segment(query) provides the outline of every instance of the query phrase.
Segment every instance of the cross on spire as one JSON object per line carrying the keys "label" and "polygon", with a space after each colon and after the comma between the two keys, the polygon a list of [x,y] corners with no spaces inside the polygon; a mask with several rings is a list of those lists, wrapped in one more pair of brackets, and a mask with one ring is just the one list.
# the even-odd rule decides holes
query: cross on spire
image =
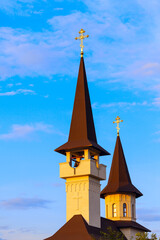
{"label": "cross on spire", "polygon": [[81,57],[83,57],[83,50],[84,46],[83,43],[83,39],[90,37],[88,36],[90,35],[85,35],[84,37],[85,30],[81,29],[79,32],[80,36],[75,38],[75,40],[79,40],[77,39],[81,40],[81,45],[80,43],[81,51]]}
{"label": "cross on spire", "polygon": [[113,121],[113,123],[117,123],[117,128],[116,126],[117,132],[117,136],[119,136],[119,129],[120,131],[119,124],[121,122],[123,122],[123,120],[120,120],[120,117],[118,115],[116,119],[115,120],[117,121]]}

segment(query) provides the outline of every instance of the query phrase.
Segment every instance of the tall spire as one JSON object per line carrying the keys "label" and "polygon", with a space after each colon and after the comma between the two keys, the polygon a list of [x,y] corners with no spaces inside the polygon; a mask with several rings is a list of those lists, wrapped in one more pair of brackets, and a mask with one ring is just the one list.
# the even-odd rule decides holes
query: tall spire
{"label": "tall spire", "polygon": [[101,191],[101,198],[104,198],[106,195],[118,193],[132,193],[136,195],[136,197],[138,197],[142,196],[142,193],[132,184],[128,169],[125,158],[121,142],[119,135],[117,138],[114,153],[109,178],[107,186]]}
{"label": "tall spire", "polygon": [[69,141],[84,141],[89,140],[93,142],[97,143],[96,135],[91,106],[87,81],[85,67],[83,58],[81,58],[78,78],[76,91],[74,105],[72,116],[71,126],[70,128]]}
{"label": "tall spire", "polygon": [[[85,31],[82,28],[79,32],[80,36],[75,38],[76,40],[79,39],[81,40],[81,57],[78,77],[74,105],[73,109],[72,118],[69,135],[68,142],[54,150],[65,155],[67,151],[75,151],[80,150],[89,149],[94,152],[95,152],[99,155],[109,155],[109,153],[99,145],[98,146],[96,135],[91,105],[88,87],[86,74],[84,61],[83,58],[83,41],[84,39],[89,37],[89,35],[84,36]],[[80,151],[79,154],[81,154]]]}
{"label": "tall spire", "polygon": [[84,61],[82,55],[80,62],[79,72],[75,97],[74,105],[73,109],[72,118],[69,135],[68,142],[56,149],[54,150],[56,151],[63,154],[70,150],[75,149],[89,148],[97,150],[100,156],[101,155],[109,155],[109,153],[99,145],[97,143],[96,135],[93,117],[90,99],[88,87],[86,74]]}

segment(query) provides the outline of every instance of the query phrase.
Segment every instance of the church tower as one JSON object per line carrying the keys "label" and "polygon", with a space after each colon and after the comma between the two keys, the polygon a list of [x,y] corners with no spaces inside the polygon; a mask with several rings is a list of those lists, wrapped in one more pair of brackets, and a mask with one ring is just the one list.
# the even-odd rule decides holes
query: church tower
{"label": "church tower", "polygon": [[89,225],[94,226],[100,228],[101,225],[100,220],[100,180],[106,180],[106,166],[99,163],[99,156],[109,155],[109,153],[98,144],[97,141],[91,105],[84,62],[83,55],[83,39],[89,36],[84,36],[84,31],[82,28],[80,32],[80,37],[76,38],[81,40],[81,55],[79,71],[76,90],[75,98],[69,135],[68,142],[54,150],[60,153],[66,155],[66,162],[60,163],[60,177],[66,180],[66,220],[68,221],[75,215],[81,214],[88,223]]}
{"label": "church tower", "polygon": [[[140,229],[136,229],[136,198],[141,197],[142,193],[132,184],[130,176],[125,158],[120,138],[119,133],[119,123],[123,121],[117,116],[115,123],[117,123],[117,138],[113,158],[109,178],[107,186],[101,191],[101,198],[105,198],[105,204],[106,218],[116,222],[123,227],[121,231],[126,235],[127,239],[134,238],[136,233],[141,231]],[[134,228],[130,228],[130,226],[134,226]]]}
{"label": "church tower", "polygon": [[[53,235],[45,240],[59,240],[63,239],[68,240],[74,239],[79,240],[106,239],[106,234],[110,234],[108,228],[113,229],[113,239],[115,235],[123,236],[125,240],[135,239],[135,233],[140,232],[148,232],[151,231],[136,222],[135,201],[136,198],[142,196],[142,193],[132,184],[123,151],[119,135],[119,123],[122,122],[118,116],[116,120],[118,134],[108,184],[100,194],[100,181],[106,179],[106,165],[100,164],[99,159],[100,156],[109,155],[109,153],[98,144],[97,141],[91,105],[84,62],[83,55],[83,41],[88,35],[84,36],[85,31],[81,28],[80,35],[77,39],[81,39],[81,56],[76,91],[68,141],[64,144],[56,149],[55,151],[66,156],[66,162],[60,163],[60,177],[66,180],[66,218],[67,222]],[[100,196],[105,199],[106,211],[106,218],[100,217]]]}

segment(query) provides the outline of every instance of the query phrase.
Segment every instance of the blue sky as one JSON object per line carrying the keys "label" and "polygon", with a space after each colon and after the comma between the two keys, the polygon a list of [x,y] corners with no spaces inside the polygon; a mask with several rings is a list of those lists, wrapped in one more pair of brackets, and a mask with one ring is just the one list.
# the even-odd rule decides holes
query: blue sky
{"label": "blue sky", "polygon": [[[118,114],[124,121],[121,125],[120,135],[133,184],[145,195],[137,200],[137,221],[160,235],[160,208],[159,204],[160,194],[159,188],[160,182],[160,77],[160,0],[129,0],[125,1],[115,0],[81,0],[77,1],[67,0],[50,1],[46,0],[0,0],[0,143],[1,164],[0,185],[1,194],[0,199],[0,240],[34,240],[43,239],[51,235],[65,223],[65,182],[59,178],[59,163],[65,161],[65,157],[52,151],[57,147],[66,142],[69,130],[80,58],[80,51],[79,42],[74,40],[81,28],[85,29],[90,36],[85,42],[85,61],[91,99],[98,141],[112,156],[101,157],[101,162],[107,165],[107,177],[109,173],[116,138],[116,129],[112,123]],[[101,200],[101,213],[104,217],[104,201]],[[108,181],[103,181],[102,186],[103,188]]]}

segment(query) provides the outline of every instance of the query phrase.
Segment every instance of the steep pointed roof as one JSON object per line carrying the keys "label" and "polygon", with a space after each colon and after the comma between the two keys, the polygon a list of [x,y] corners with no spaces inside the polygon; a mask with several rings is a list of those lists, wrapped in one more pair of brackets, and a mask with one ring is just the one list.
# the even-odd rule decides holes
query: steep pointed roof
{"label": "steep pointed roof", "polygon": [[77,149],[88,148],[92,148],[98,150],[99,154],[102,155],[109,155],[109,153],[99,145],[98,146],[96,135],[93,117],[90,99],[88,87],[86,74],[84,61],[82,56],[81,56],[79,71],[77,85],[74,104],[72,116],[72,118],[69,135],[68,142],[64,144],[55,150],[56,151],[63,154],[70,150]]}
{"label": "steep pointed roof", "polygon": [[101,191],[101,198],[105,198],[106,195],[118,193],[132,193],[136,195],[136,197],[138,197],[142,196],[142,193],[132,184],[128,169],[125,158],[122,146],[121,141],[119,136],[117,136],[116,144],[113,157],[112,164],[109,177],[108,183],[106,187]]}

